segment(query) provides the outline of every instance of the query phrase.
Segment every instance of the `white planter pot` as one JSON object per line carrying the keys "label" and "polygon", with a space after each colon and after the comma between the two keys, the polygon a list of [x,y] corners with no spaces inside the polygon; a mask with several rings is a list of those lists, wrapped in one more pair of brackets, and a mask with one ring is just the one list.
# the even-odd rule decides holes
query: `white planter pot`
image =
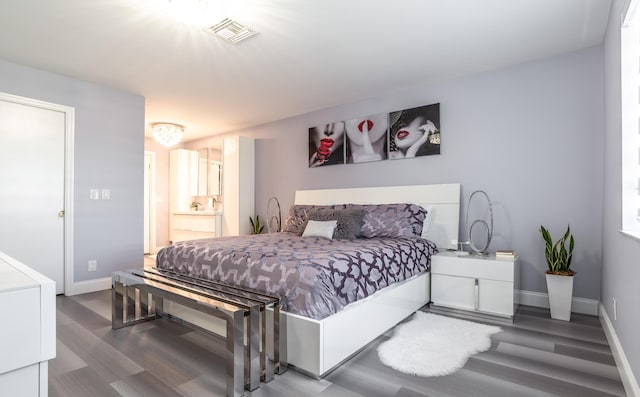
{"label": "white planter pot", "polygon": [[552,318],[566,321],[570,321],[573,284],[573,276],[563,276],[551,274],[546,274],[546,278],[551,316]]}

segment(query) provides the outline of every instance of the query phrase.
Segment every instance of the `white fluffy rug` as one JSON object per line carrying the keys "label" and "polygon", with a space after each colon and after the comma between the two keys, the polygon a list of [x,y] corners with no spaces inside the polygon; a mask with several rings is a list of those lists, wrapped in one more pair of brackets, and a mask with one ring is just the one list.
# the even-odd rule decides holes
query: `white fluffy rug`
{"label": "white fluffy rug", "polygon": [[379,359],[385,364],[403,373],[422,376],[441,376],[450,374],[463,367],[471,355],[488,350],[491,345],[490,336],[501,331],[500,327],[481,324],[418,311],[414,315],[413,319],[396,327],[392,338],[378,346]]}

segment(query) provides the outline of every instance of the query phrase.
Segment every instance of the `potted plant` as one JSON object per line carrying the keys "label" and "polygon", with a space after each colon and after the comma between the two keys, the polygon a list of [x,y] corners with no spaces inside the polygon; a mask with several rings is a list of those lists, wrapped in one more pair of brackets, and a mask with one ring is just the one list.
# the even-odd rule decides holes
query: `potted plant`
{"label": "potted plant", "polygon": [[558,240],[554,243],[548,230],[541,225],[540,232],[545,243],[545,256],[549,269],[545,272],[548,292],[551,315],[552,318],[566,321],[570,321],[573,284],[573,277],[576,273],[570,268],[572,260],[574,245],[574,238],[571,234],[569,224],[563,237]]}
{"label": "potted plant", "polygon": [[251,217],[249,217],[249,218],[251,225],[252,231],[251,229],[251,234],[261,234],[263,231],[264,227],[265,226],[261,224],[259,217],[259,215],[256,215],[255,220]]}

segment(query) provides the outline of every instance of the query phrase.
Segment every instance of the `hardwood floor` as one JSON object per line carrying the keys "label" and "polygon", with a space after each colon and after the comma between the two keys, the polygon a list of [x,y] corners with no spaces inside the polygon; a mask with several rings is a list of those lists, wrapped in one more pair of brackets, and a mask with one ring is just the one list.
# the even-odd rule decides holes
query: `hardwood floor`
{"label": "hardwood floor", "polygon": [[[621,396],[625,395],[611,352],[597,317],[574,314],[570,323],[550,319],[548,310],[521,305],[513,325],[500,324],[504,331],[493,336],[491,349],[470,358],[464,368],[449,376],[425,378],[402,374],[381,364],[377,357],[376,347],[392,334],[383,335],[345,364],[321,380],[312,379],[294,371],[289,371],[254,391],[244,393],[249,397],[368,397],[563,396]],[[111,327],[110,290],[70,297],[58,296],[57,301],[57,356],[49,365],[49,396],[122,396],[126,397],[153,396],[223,396],[225,389],[225,366],[221,355],[224,350],[224,340],[165,319],[160,319],[113,331]]]}

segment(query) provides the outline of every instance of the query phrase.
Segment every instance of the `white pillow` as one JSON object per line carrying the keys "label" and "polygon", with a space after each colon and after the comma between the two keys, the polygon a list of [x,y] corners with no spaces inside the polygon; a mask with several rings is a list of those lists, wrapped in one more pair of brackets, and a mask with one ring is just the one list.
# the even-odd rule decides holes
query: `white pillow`
{"label": "white pillow", "polygon": [[337,225],[337,220],[325,221],[319,221],[309,220],[305,229],[301,237],[308,237],[312,236],[323,237],[328,239],[332,239],[335,229]]}
{"label": "white pillow", "polygon": [[422,238],[427,238],[432,219],[433,219],[433,212],[436,210],[430,205],[424,205],[422,206],[427,212],[427,214],[423,222],[423,227],[421,235]]}

